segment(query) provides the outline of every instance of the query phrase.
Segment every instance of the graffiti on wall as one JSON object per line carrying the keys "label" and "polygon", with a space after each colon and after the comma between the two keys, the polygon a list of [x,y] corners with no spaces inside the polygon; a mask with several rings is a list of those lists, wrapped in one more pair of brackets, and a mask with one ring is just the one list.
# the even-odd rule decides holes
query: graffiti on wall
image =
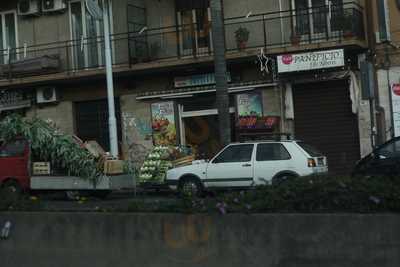
{"label": "graffiti on wall", "polygon": [[146,156],[152,148],[152,131],[150,121],[147,121],[131,112],[125,112],[122,114],[123,132],[123,136],[125,145],[124,148],[124,153],[132,164],[137,168],[141,166],[144,161]]}

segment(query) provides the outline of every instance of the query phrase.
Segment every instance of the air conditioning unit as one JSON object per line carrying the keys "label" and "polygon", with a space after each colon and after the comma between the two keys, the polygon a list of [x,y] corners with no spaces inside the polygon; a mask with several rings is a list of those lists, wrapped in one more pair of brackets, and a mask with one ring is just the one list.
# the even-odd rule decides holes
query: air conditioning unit
{"label": "air conditioning unit", "polygon": [[39,14],[40,10],[39,1],[37,0],[19,0],[17,6],[18,11],[18,15],[25,16],[30,15],[34,15]]}
{"label": "air conditioning unit", "polygon": [[45,13],[55,12],[64,11],[67,7],[66,1],[64,0],[41,0],[42,2],[42,11]]}
{"label": "air conditioning unit", "polygon": [[38,104],[49,103],[57,102],[59,100],[58,97],[56,88],[52,87],[44,87],[46,88],[41,88],[37,89],[36,99]]}

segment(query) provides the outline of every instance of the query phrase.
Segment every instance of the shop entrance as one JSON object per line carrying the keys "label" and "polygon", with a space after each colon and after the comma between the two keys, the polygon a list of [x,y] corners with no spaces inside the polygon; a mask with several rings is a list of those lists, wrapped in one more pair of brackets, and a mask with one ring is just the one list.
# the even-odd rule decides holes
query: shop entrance
{"label": "shop entrance", "polygon": [[335,174],[346,174],[350,173],[355,163],[360,157],[360,146],[357,116],[352,113],[352,105],[350,97],[348,80],[339,80],[314,83],[300,84],[293,86],[294,107],[295,121],[295,132],[296,138],[304,141],[316,147],[324,154],[328,156],[329,171]]}
{"label": "shop entrance", "polygon": [[[180,128],[180,139],[182,145],[190,146],[194,151],[197,158],[204,159],[211,159],[221,148],[221,144],[219,136],[219,131],[218,112],[216,108],[215,95],[208,95],[198,96],[195,98],[182,99],[178,101]],[[234,121],[235,111],[233,99],[235,98],[231,95],[230,99],[231,129],[232,140],[235,140]]]}
{"label": "shop entrance", "polygon": [[219,136],[218,123],[218,115],[209,115],[207,116],[203,116],[189,117],[183,118],[184,134],[186,144],[194,149],[195,154],[200,158],[210,158],[217,153],[221,145]]}

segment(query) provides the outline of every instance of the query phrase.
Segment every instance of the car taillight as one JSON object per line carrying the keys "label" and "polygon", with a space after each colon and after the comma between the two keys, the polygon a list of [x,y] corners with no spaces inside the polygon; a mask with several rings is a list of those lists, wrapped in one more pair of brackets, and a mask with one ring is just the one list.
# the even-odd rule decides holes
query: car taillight
{"label": "car taillight", "polygon": [[316,163],[315,160],[310,158],[309,160],[308,158],[308,167],[316,167]]}

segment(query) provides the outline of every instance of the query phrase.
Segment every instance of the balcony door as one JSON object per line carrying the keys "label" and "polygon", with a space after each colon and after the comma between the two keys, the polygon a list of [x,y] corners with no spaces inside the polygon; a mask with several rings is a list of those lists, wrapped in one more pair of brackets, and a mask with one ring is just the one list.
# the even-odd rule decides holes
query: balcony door
{"label": "balcony door", "polygon": [[343,7],[343,0],[292,0],[293,11],[294,13],[293,30],[297,35],[301,35],[303,40],[311,39],[316,41],[333,35],[337,29],[336,24],[331,22],[336,21],[335,18]]}
{"label": "balcony door", "polygon": [[16,50],[18,46],[17,22],[17,16],[16,11],[9,11],[5,12],[0,12],[0,64],[8,64],[9,62],[17,59],[18,55]]}
{"label": "balcony door", "polygon": [[[104,66],[104,52],[103,27],[102,22],[94,19],[87,10],[84,0],[74,0],[69,2],[69,8],[71,36],[73,49],[72,54],[73,58],[72,61],[74,69],[82,69]],[[105,0],[97,0],[99,5],[103,8]]]}
{"label": "balcony door", "polygon": [[210,8],[209,7],[205,8],[187,9],[177,12],[178,22],[179,27],[180,47],[180,51],[182,56],[197,55],[207,54],[212,51],[211,22],[211,15]]}

